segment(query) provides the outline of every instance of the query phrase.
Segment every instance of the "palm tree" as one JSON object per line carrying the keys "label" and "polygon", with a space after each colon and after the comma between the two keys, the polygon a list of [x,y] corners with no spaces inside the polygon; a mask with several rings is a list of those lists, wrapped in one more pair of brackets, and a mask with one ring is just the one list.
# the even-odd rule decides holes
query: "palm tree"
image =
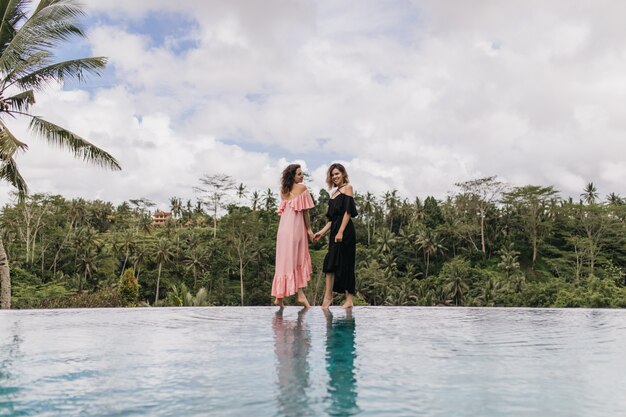
{"label": "palm tree", "polygon": [[415,200],[413,204],[413,212],[411,220],[411,224],[415,225],[419,225],[423,223],[425,215],[423,205],[419,197],[415,197]]}
{"label": "palm tree", "polygon": [[491,277],[485,284],[481,289],[481,292],[478,298],[483,304],[483,306],[494,306],[494,301],[497,296],[498,292],[500,291],[501,287],[500,281],[497,278]]}
{"label": "palm tree", "polygon": [[252,207],[253,211],[256,211],[258,207],[261,197],[260,193],[259,192],[255,190],[252,194]]}
{"label": "palm tree", "polygon": [[440,239],[438,234],[433,232],[429,229],[424,229],[417,235],[417,243],[419,247],[423,253],[426,266],[425,267],[425,277],[428,277],[429,264],[431,256],[435,255],[440,252],[447,250],[441,243]]}
{"label": "palm tree", "polygon": [[613,192],[606,196],[607,200],[607,202],[611,205],[617,206],[623,204],[624,204],[624,199],[623,199],[617,194]]}
{"label": "palm tree", "polygon": [[262,197],[264,202],[265,209],[268,211],[274,210],[276,208],[277,200],[271,188],[268,188]]}
{"label": "palm tree", "polygon": [[236,190],[236,193],[239,200],[239,204],[241,207],[241,200],[247,196],[248,192],[246,189],[247,187],[242,183],[240,183]]}
{"label": "palm tree", "polygon": [[402,229],[403,225],[406,223],[410,224],[410,220],[412,213],[413,209],[412,204],[407,200],[409,199],[404,199],[401,203],[401,204],[398,210],[398,214],[400,221],[399,225],[399,229]]}
{"label": "palm tree", "polygon": [[597,199],[599,194],[598,195],[597,189],[593,183],[594,182],[590,182],[584,187],[584,192],[580,195],[587,204],[591,205],[595,203]]}
{"label": "palm tree", "polygon": [[510,277],[515,271],[519,270],[520,266],[518,259],[519,252],[514,249],[513,243],[510,243],[507,247],[503,248],[499,251],[501,262],[497,266],[503,270],[505,274],[506,281],[508,282]]}
{"label": "palm tree", "polygon": [[158,301],[159,297],[160,281],[162,269],[163,264],[170,261],[174,255],[172,249],[171,242],[165,238],[161,238],[153,247],[152,253],[158,266],[158,273],[157,278],[155,299],[155,303]]}
{"label": "palm tree", "polygon": [[197,287],[197,278],[199,272],[203,272],[205,265],[206,251],[203,246],[197,246],[190,250],[183,262],[185,266],[186,270],[191,271],[193,275],[194,281],[194,291]]}
{"label": "palm tree", "polygon": [[187,200],[185,207],[185,216],[186,216],[188,221],[190,221],[192,218],[193,210],[193,206],[191,202],[191,200]]}
{"label": "palm tree", "polygon": [[73,199],[70,206],[70,215],[71,219],[70,224],[70,228],[73,229],[77,227],[82,226],[84,222],[87,215],[86,207],[86,203],[84,199],[80,198],[78,199]]}
{"label": "palm tree", "polygon": [[133,263],[133,268],[135,271],[136,278],[139,279],[140,271],[140,267],[142,267],[146,264],[148,253],[149,248],[144,244],[140,244],[136,246],[133,254],[130,259]]}
{"label": "palm tree", "polygon": [[83,272],[82,278],[78,277],[79,281],[79,286],[78,290],[81,291],[83,290],[83,283],[87,284],[88,278],[91,278],[94,272],[97,272],[98,268],[98,262],[100,261],[100,257],[98,251],[92,247],[89,247],[82,255],[79,261],[79,265]]}
{"label": "palm tree", "polygon": [[380,266],[384,272],[387,278],[391,278],[395,277],[397,269],[397,265],[396,258],[391,252],[385,252],[381,257],[380,262]]}
{"label": "palm tree", "polygon": [[172,197],[171,199],[170,197],[170,209],[175,219],[179,219],[181,217],[183,210],[183,206],[182,201],[180,198],[176,197]]}
{"label": "palm tree", "polygon": [[379,235],[376,241],[377,245],[376,252],[382,254],[390,253],[394,244],[396,243],[396,239],[394,234],[388,229],[382,229],[382,231]]}
{"label": "palm tree", "polygon": [[375,202],[375,196],[371,192],[367,192],[359,198],[360,206],[360,210],[358,210],[364,214],[367,230],[367,241],[368,247],[370,244],[371,230],[370,225],[371,227],[371,220],[374,206]]}
{"label": "palm tree", "polygon": [[137,243],[135,236],[131,231],[128,230],[122,234],[114,244],[117,249],[123,252],[125,256],[121,271],[120,279],[124,273],[129,257]]}
{"label": "palm tree", "polygon": [[[84,10],[73,0],[41,0],[31,13],[30,1],[0,1],[0,112],[0,180],[6,181],[16,188],[22,197],[27,191],[27,185],[18,168],[15,157],[20,152],[28,149],[27,144],[15,137],[8,127],[6,119],[25,118],[30,120],[29,128],[33,134],[58,147],[68,150],[77,157],[100,166],[116,170],[121,169],[114,157],[81,137],[59,126],[29,112],[35,103],[35,92],[41,91],[51,82],[63,82],[66,78],[82,81],[88,73],[100,74],[106,63],[106,57],[82,58],[59,62],[55,60],[54,49],[60,44],[73,36],[86,37],[77,22]],[[0,239],[0,270],[1,308],[10,308],[10,272],[2,241]]]}
{"label": "palm tree", "polygon": [[444,289],[449,297],[451,297],[454,302],[455,306],[463,305],[463,298],[466,293],[469,289],[468,285],[461,274],[458,273],[453,275],[449,276],[445,283]]}
{"label": "palm tree", "polygon": [[389,227],[391,231],[393,227],[393,220],[396,213],[397,204],[399,200],[397,195],[398,191],[394,189],[390,192],[388,191],[384,193],[383,198],[384,203],[387,211],[388,218],[390,223]]}

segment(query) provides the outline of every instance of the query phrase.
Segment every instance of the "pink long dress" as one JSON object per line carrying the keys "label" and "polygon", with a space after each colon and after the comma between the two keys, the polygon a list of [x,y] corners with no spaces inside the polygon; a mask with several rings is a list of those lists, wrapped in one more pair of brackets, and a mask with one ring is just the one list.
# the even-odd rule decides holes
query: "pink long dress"
{"label": "pink long dress", "polygon": [[307,232],[304,220],[304,211],[314,207],[313,201],[307,189],[301,194],[291,200],[282,200],[277,213],[281,216],[277,233],[275,271],[271,293],[273,297],[284,298],[297,293],[298,289],[306,287],[312,273],[311,260],[308,245]]}

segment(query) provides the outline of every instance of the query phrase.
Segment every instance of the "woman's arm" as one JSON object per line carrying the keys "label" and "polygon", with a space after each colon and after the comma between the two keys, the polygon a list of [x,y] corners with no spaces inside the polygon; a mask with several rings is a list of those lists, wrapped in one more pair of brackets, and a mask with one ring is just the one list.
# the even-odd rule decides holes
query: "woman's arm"
{"label": "woman's arm", "polygon": [[345,212],[339,230],[336,235],[335,238],[335,242],[341,242],[343,237],[343,232],[345,229],[349,221],[351,216],[348,212]]}
{"label": "woman's arm", "polygon": [[323,228],[314,235],[314,240],[317,240],[323,236],[330,228],[332,223],[329,221]]}
{"label": "woman's arm", "polygon": [[[342,222],[338,231],[335,237],[335,242],[341,242],[343,237],[343,233],[345,229],[346,228],[351,216],[350,216],[349,212],[346,211],[342,219]],[[344,190],[344,194],[351,197],[353,196],[353,187],[349,184],[345,186]]]}
{"label": "woman's arm", "polygon": [[314,241],[315,236],[313,232],[311,227],[310,220],[309,210],[304,210],[304,221],[308,236],[311,241]]}

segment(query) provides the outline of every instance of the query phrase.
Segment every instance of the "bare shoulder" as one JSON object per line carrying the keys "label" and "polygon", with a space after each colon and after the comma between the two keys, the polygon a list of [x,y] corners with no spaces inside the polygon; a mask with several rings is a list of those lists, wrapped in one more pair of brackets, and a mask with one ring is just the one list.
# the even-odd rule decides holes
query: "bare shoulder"
{"label": "bare shoulder", "polygon": [[354,191],[352,185],[348,184],[344,186],[341,191],[345,194],[349,196],[353,196],[354,195]]}
{"label": "bare shoulder", "polygon": [[297,196],[307,191],[307,189],[306,185],[299,183],[301,184],[294,184],[293,188],[292,189],[292,193]]}

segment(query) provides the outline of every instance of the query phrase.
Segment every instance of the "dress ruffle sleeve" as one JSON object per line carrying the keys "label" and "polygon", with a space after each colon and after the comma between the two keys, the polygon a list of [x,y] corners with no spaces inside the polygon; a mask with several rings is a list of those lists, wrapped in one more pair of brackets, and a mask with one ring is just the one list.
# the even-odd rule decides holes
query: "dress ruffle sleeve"
{"label": "dress ruffle sleeve", "polygon": [[344,198],[342,210],[343,212],[347,212],[351,217],[355,217],[359,215],[358,214],[356,207],[355,199],[351,196],[345,195]]}
{"label": "dress ruffle sleeve", "polygon": [[282,200],[280,205],[277,211],[278,215],[282,215],[287,205],[289,205],[297,212],[310,209],[314,207],[314,203],[308,189],[307,189],[295,198],[288,200]]}

